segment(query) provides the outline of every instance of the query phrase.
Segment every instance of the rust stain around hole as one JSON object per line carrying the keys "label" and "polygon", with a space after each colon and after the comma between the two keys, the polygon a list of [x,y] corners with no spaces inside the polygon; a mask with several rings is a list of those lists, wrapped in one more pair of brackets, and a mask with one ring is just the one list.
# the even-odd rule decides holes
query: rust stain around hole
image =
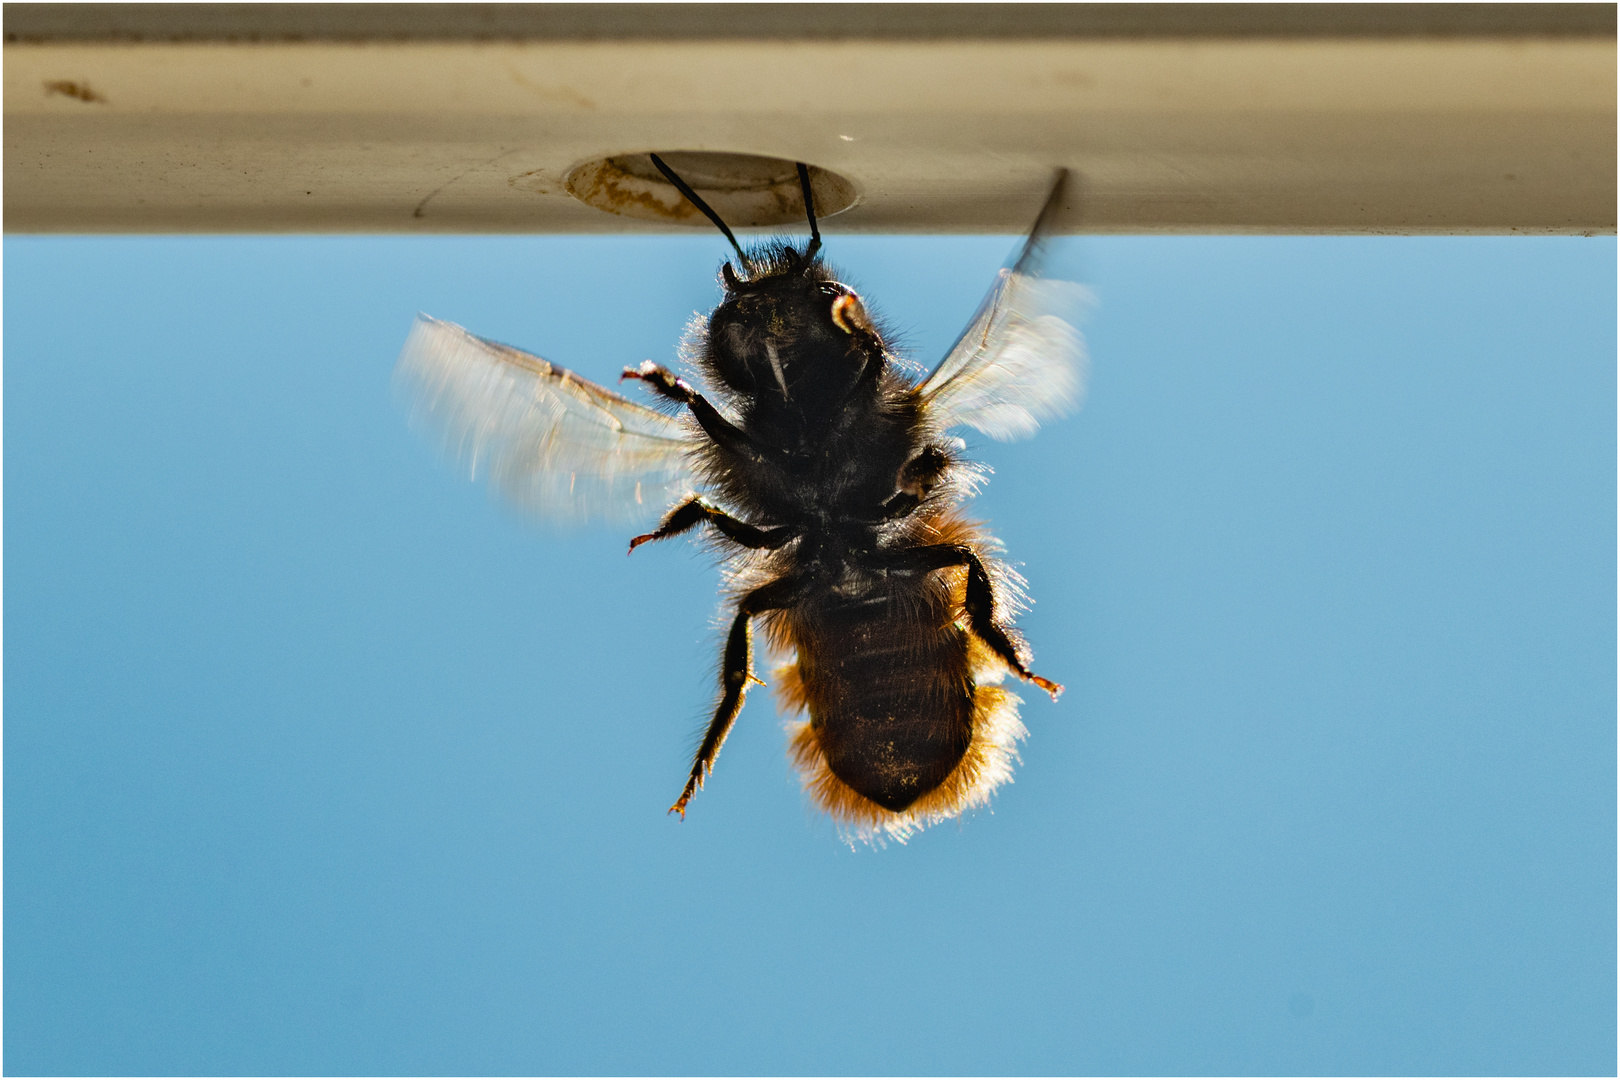
{"label": "rust stain around hole", "polygon": [[107,103],[106,97],[96,91],[86,82],[70,80],[44,80],[43,86],[47,96],[60,95],[89,103]]}
{"label": "rust stain around hole", "polygon": [[581,196],[582,200],[601,209],[617,213],[630,206],[637,206],[664,218],[677,221],[687,221],[697,214],[698,210],[683,199],[672,207],[651,192],[638,190],[625,186],[620,176],[606,170],[598,170],[590,177],[586,191]]}
{"label": "rust stain around hole", "polygon": [[[705,201],[731,225],[738,228],[769,228],[804,220],[803,198],[794,161],[714,151],[660,151],[672,168],[679,170]],[[583,202],[605,212],[687,225],[700,225],[700,213],[658,172],[644,153],[616,155],[577,165],[563,180],[568,192]],[[840,176],[812,165],[809,170],[817,201],[817,218],[828,218],[853,206],[858,201],[852,184]]]}

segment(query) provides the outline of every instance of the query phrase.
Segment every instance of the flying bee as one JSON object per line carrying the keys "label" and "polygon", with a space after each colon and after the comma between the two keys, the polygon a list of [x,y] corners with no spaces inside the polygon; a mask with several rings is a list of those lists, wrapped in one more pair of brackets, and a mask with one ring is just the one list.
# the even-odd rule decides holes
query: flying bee
{"label": "flying bee", "polygon": [[752,627],[757,619],[783,664],[776,672],[779,701],[789,712],[809,714],[791,728],[790,752],[812,800],[856,836],[904,839],[914,830],[984,804],[1010,774],[1023,729],[1014,695],[998,685],[1009,671],[1057,698],[1063,687],[1031,670],[1029,650],[1009,619],[1019,600],[1019,579],[995,557],[1000,545],[961,512],[981,476],[950,429],[968,426],[997,439],[1021,438],[1078,403],[1084,357],[1070,314],[1085,297],[1079,285],[1044,275],[1052,216],[1063,203],[1068,176],[1061,170],[1029,236],[942,362],[920,382],[905,373],[860,299],[824,262],[807,167],[797,166],[811,237],[802,249],[781,241],[745,251],[722,219],[655,154],[652,163],[726,235],[738,257],[720,267],[723,300],[685,342],[691,380],[650,361],[623,373],[663,402],[666,412],[641,405],[526,352],[479,338],[450,323],[419,316],[399,359],[398,378],[414,397],[415,413],[440,432],[449,451],[509,498],[547,520],[631,518],[668,506],[656,527],[629,540],[630,550],[703,527],[725,553],[733,613],[721,660],[719,700],[672,812],[682,816],[712,769],[754,677]]}

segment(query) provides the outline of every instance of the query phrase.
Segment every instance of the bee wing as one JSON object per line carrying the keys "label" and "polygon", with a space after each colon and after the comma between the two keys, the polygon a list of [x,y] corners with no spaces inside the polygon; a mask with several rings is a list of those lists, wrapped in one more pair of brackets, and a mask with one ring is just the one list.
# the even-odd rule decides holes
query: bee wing
{"label": "bee wing", "polygon": [[1079,283],[1045,276],[1051,218],[1064,197],[1068,172],[1060,170],[1044,207],[1012,268],[1003,269],[972,320],[943,360],[918,389],[927,414],[942,429],[968,425],[997,440],[1008,441],[1031,436],[1043,420],[1054,419],[1077,407],[1083,394],[1086,359],[1083,340],[1075,325],[1091,296]]}
{"label": "bee wing", "polygon": [[646,520],[691,488],[693,435],[679,420],[633,402],[532,354],[475,336],[459,326],[422,315],[415,322],[398,361],[394,380],[410,401],[413,422],[437,432],[446,451],[467,468],[474,479],[483,472],[505,497],[549,523]]}

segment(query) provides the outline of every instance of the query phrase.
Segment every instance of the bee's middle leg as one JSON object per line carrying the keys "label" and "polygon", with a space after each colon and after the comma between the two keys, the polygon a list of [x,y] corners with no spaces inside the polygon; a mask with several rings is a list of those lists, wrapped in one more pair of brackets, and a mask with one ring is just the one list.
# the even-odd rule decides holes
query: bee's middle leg
{"label": "bee's middle leg", "polygon": [[690,774],[682,793],[669,812],[679,814],[684,819],[686,805],[712,771],[714,762],[743,704],[747,685],[751,677],[751,619],[757,614],[787,606],[792,603],[801,583],[796,579],[784,578],[757,588],[743,596],[732,624],[723,656],[721,676],[722,697],[694,759]]}
{"label": "bee's middle leg", "polygon": [[952,463],[949,457],[939,446],[929,446],[902,466],[896,477],[896,493],[883,505],[884,519],[891,520],[907,516],[917,509],[943,477]]}
{"label": "bee's middle leg", "polygon": [[779,526],[771,528],[761,528],[739,520],[711,506],[698,497],[694,497],[670,511],[654,532],[638,535],[631,540],[629,548],[632,552],[643,543],[668,538],[685,532],[706,520],[731,540],[743,547],[753,549],[773,549],[781,546],[799,534],[795,526]]}

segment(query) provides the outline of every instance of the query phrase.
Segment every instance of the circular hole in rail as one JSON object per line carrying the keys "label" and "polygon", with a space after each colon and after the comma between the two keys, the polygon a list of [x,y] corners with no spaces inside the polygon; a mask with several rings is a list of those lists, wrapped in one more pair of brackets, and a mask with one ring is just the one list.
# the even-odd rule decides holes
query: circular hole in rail
{"label": "circular hole in rail", "polygon": [[[603,211],[641,219],[711,228],[711,222],[654,167],[648,153],[655,153],[733,228],[765,227],[806,222],[802,193],[795,161],[736,153],[659,150],[604,158],[574,167],[564,181],[569,192],[582,201]],[[836,174],[811,164],[808,168],[818,219],[828,218],[853,206],[858,198],[853,184]]]}

